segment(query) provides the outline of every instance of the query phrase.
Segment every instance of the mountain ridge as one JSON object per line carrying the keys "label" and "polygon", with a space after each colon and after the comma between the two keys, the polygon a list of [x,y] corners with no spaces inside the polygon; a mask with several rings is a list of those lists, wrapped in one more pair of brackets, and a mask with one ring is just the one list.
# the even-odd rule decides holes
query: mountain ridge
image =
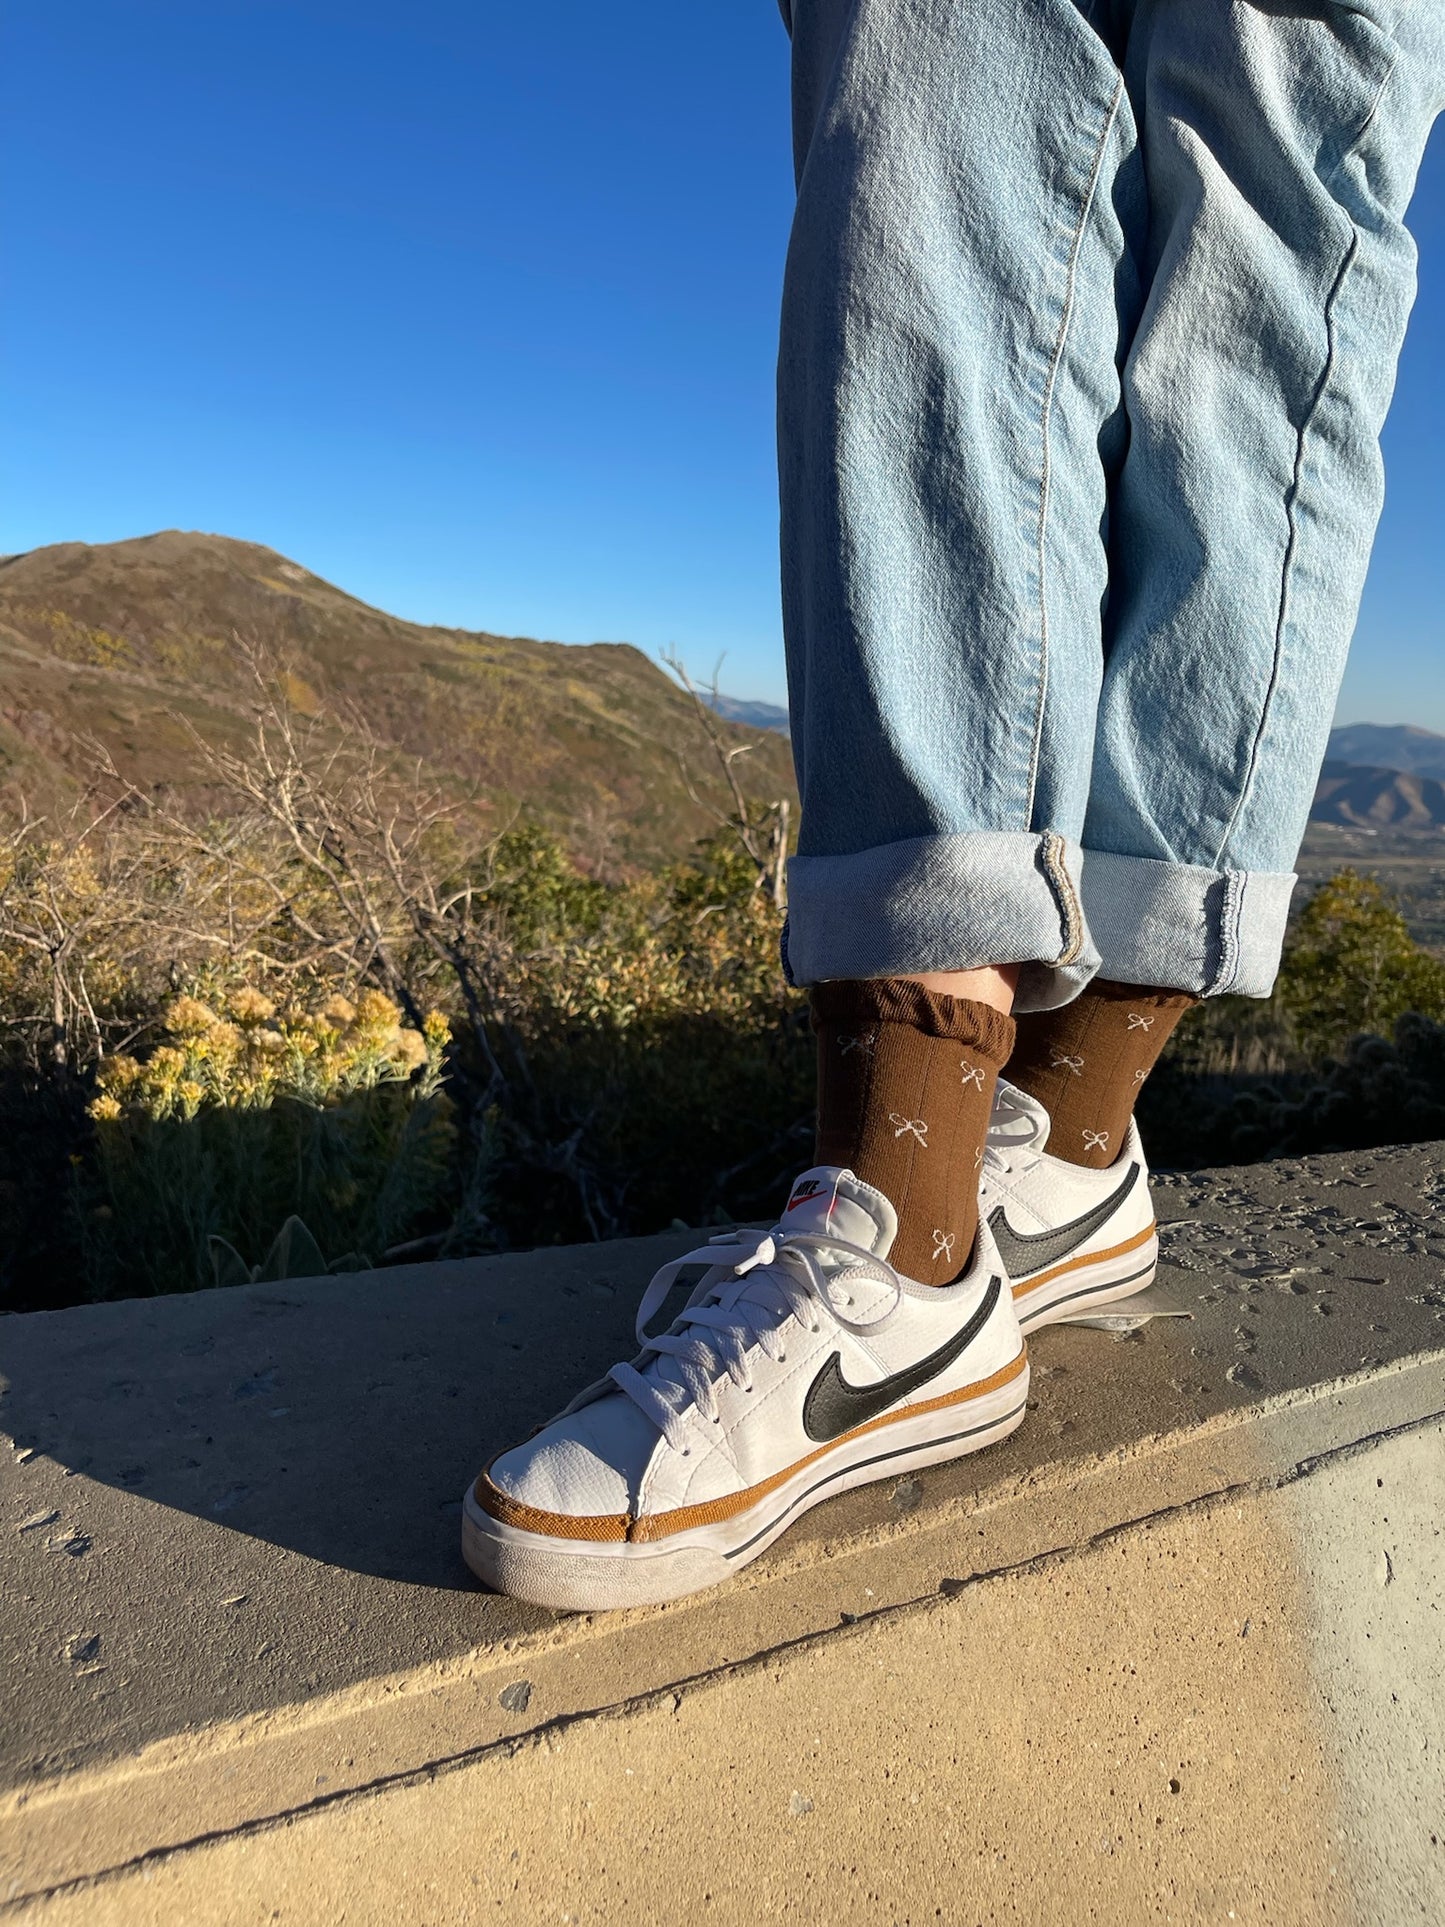
{"label": "mountain ridge", "polygon": [[[44,809],[81,793],[95,740],[141,790],[204,793],[192,732],[235,750],[247,739],[256,696],[249,657],[256,650],[280,666],[288,701],[304,715],[354,709],[381,743],[459,795],[476,793],[497,822],[524,808],[566,835],[578,855],[599,870],[678,856],[731,808],[693,699],[643,653],[627,643],[567,644],[409,621],[379,610],[267,546],[201,532],[170,530],[111,544],[63,543],[0,558],[0,792]],[[1410,725],[1350,724],[1333,729],[1311,816],[1320,823],[1424,833],[1445,829],[1445,737]],[[796,797],[782,706],[718,694],[708,697],[724,747],[751,746],[735,765],[753,802]]]}
{"label": "mountain ridge", "polygon": [[1384,769],[1445,780],[1445,736],[1411,725],[1384,725],[1369,723],[1338,725],[1331,731],[1327,751],[1327,761]]}
{"label": "mountain ridge", "polygon": [[[577,853],[599,868],[680,855],[730,807],[693,699],[641,651],[626,643],[565,644],[405,621],[369,605],[267,546],[205,533],[171,530],[112,544],[61,543],[0,560],[0,789],[46,805],[77,794],[85,781],[89,740],[99,741],[141,790],[199,791],[205,786],[189,730],[236,750],[247,739],[254,702],[253,651],[278,664],[287,698],[303,715],[354,710],[381,743],[457,794],[480,793],[480,806],[499,822],[522,807],[567,834]],[[760,804],[795,795],[789,750],[782,738],[720,721],[715,725],[726,747],[753,745],[735,764],[749,796]]]}
{"label": "mountain ridge", "polygon": [[1391,769],[1330,760],[1322,768],[1311,812],[1311,820],[1363,828],[1429,832],[1445,828],[1445,784],[1434,778]]}

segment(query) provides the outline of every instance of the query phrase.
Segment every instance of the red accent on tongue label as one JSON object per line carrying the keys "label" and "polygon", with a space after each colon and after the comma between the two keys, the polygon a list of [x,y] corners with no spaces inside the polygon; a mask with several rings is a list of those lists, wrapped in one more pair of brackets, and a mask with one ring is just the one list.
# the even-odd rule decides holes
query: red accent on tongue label
{"label": "red accent on tongue label", "polygon": [[800,1182],[795,1188],[785,1208],[789,1211],[823,1194],[828,1188],[822,1181],[809,1179]]}

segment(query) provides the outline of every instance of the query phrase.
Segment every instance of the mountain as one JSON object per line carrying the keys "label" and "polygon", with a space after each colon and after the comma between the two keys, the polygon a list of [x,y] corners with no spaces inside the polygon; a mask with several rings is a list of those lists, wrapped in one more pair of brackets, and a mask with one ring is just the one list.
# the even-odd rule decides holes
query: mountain
{"label": "mountain", "polygon": [[[1333,760],[1324,763],[1311,812],[1312,820],[1361,827],[1424,831],[1445,829],[1445,783],[1432,777],[1407,773],[1393,768],[1364,766]],[[1407,732],[1424,737],[1423,732]]]}
{"label": "mountain", "polygon": [[[597,864],[650,862],[682,853],[728,806],[715,755],[691,700],[653,661],[626,644],[569,645],[410,623],[372,608],[267,547],[213,535],[171,531],[107,545],[61,544],[0,560],[0,795],[44,806],[77,792],[88,766],[87,738],[98,738],[140,788],[203,792],[205,780],[185,725],[234,748],[246,741],[253,698],[248,645],[284,667],[286,698],[303,714],[353,708],[397,758],[420,759],[439,787],[470,795],[500,824],[522,806],[569,835],[576,849]],[[778,735],[719,723],[726,744],[755,745],[735,766],[749,795],[763,804],[795,793],[788,745]]]}
{"label": "mountain", "polygon": [[784,707],[765,702],[740,699],[719,693],[709,693],[706,698],[712,708],[721,716],[744,727],[769,730],[787,737],[790,733],[789,711]]}
{"label": "mountain", "polygon": [[1445,781],[1445,737],[1413,726],[1399,725],[1353,724],[1335,728],[1331,733],[1327,753],[1329,761],[1403,772]]}

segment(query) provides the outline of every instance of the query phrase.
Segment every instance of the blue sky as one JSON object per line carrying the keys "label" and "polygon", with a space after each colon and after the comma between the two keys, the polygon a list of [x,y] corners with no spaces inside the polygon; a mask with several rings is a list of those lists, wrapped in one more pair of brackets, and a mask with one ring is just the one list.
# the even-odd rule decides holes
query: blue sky
{"label": "blue sky", "polygon": [[[407,617],[575,640],[628,639],[651,651],[672,643],[703,670],[725,651],[724,686],[744,695],[781,698],[771,421],[775,310],[789,211],[786,43],[773,0],[687,0],[679,7],[433,0],[72,0],[64,6],[7,9],[0,47],[0,552],[69,539],[104,541],[175,525],[267,542],[368,600]],[[1445,728],[1445,482],[1445,143],[1436,138],[1412,220],[1425,252],[1421,299],[1387,441],[1391,491],[1340,716]]]}

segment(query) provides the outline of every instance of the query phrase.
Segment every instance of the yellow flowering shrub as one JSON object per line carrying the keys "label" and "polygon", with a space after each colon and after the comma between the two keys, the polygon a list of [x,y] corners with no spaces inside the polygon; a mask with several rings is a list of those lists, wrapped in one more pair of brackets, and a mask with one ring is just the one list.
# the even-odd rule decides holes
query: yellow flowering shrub
{"label": "yellow flowering shrub", "polygon": [[429,1097],[439,1086],[450,1024],[442,1012],[429,1013],[421,1030],[406,1026],[396,1004],[376,989],[364,990],[355,1003],[334,993],[312,1008],[299,1000],[279,1007],[256,988],[244,984],[227,995],[219,1010],[192,994],[176,996],[165,1009],[161,1027],[170,1039],[141,1060],[123,1053],[103,1058],[97,1070],[98,1095],[89,1108],[92,1118],[105,1125],[132,1110],[154,1120],[193,1116],[206,1104],[244,1110],[267,1108],[283,1097],[318,1106],[381,1084],[409,1082],[419,1074],[418,1094]]}
{"label": "yellow flowering shrub", "polygon": [[95,1155],[83,1205],[84,1244],[92,1281],[105,1296],[194,1288],[263,1269],[289,1223],[299,1220],[287,1242],[308,1253],[311,1267],[373,1263],[436,1214],[454,1178],[456,1132],[452,1104],[442,1088],[450,1021],[434,1010],[419,1029],[406,1025],[396,1004],[379,991],[274,1000],[250,984],[214,996],[180,995],[169,1000],[159,1024],[164,1040],[143,1057],[118,1052],[101,1060],[89,1113],[95,1127]]}

